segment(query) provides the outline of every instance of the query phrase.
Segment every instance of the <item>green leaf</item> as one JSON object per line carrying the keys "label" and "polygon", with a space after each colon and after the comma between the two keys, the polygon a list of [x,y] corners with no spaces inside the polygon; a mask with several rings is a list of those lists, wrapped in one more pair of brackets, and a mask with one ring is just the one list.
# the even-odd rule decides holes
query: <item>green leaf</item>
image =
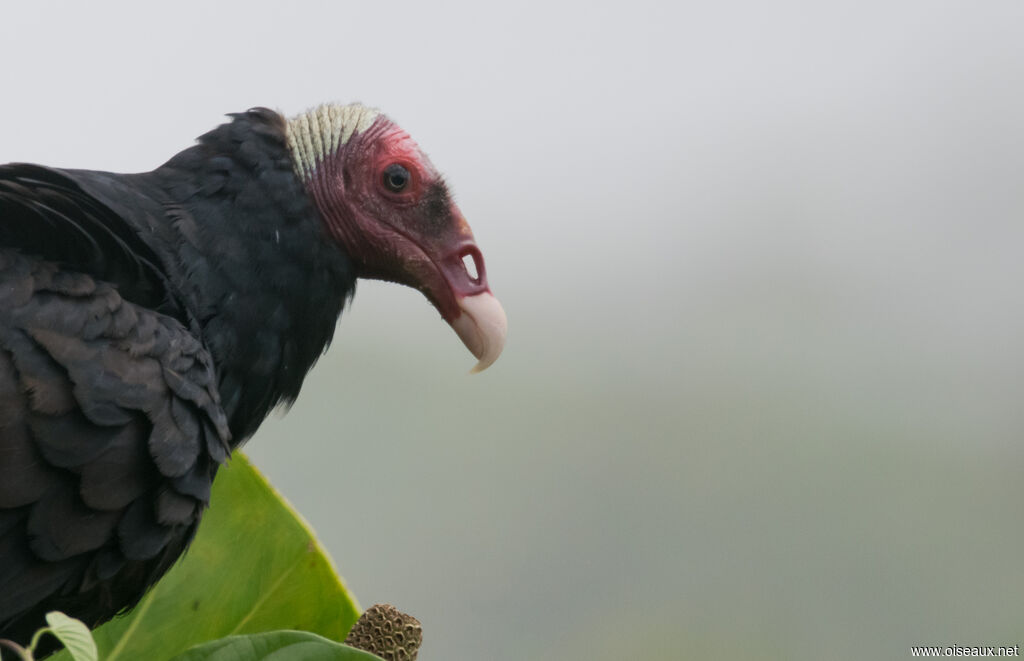
{"label": "green leaf", "polygon": [[233,636],[195,647],[174,658],[173,661],[381,661],[380,657],[327,639],[307,632],[293,631],[279,631],[245,636]]}
{"label": "green leaf", "polygon": [[[211,502],[195,541],[186,555],[131,612],[100,627],[94,633],[103,661],[165,661],[196,644],[233,635],[287,629],[307,630],[334,640],[342,640],[359,615],[359,607],[339,578],[330,559],[304,521],[240,453],[236,452],[215,480]],[[71,661],[63,651],[53,661]]]}
{"label": "green leaf", "polygon": [[50,611],[45,617],[48,627],[44,630],[56,637],[64,646],[74,661],[97,661],[98,653],[96,644],[89,629],[83,622],[70,617],[59,611]]}

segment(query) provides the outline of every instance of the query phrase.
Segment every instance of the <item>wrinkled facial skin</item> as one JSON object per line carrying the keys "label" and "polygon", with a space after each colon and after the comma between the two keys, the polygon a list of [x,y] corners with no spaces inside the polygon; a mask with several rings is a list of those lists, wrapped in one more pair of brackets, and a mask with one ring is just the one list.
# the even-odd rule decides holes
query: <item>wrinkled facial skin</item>
{"label": "wrinkled facial skin", "polygon": [[[393,281],[420,289],[481,361],[476,370],[483,369],[497,358],[504,340],[505,316],[496,300],[485,300],[482,296],[490,296],[483,259],[469,226],[452,199],[439,173],[409,135],[385,117],[380,115],[368,129],[355,135],[313,173],[310,186],[332,235],[354,259],[361,277]],[[467,270],[463,259],[471,260],[476,273]]]}

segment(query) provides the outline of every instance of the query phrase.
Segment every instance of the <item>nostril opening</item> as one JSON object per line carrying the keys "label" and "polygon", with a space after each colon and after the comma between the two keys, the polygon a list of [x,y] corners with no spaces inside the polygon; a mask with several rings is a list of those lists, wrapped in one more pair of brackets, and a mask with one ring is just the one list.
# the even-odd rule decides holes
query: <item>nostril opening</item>
{"label": "nostril opening", "polygon": [[462,263],[471,281],[476,284],[479,283],[479,272],[476,263],[476,255],[473,253],[468,253],[462,256]]}

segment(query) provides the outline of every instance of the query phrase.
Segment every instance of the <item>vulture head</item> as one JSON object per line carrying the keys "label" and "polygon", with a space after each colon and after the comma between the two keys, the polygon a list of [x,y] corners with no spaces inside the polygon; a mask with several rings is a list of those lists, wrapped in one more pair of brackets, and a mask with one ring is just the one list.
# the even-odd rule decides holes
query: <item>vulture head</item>
{"label": "vulture head", "polygon": [[503,348],[507,326],[504,310],[489,289],[484,261],[470,227],[450,195],[441,175],[412,138],[385,115],[359,104],[325,105],[290,119],[287,124],[287,140],[297,172],[316,204],[331,235],[353,259],[359,276],[404,284],[421,290],[478,360],[473,372],[484,370],[497,359]]}

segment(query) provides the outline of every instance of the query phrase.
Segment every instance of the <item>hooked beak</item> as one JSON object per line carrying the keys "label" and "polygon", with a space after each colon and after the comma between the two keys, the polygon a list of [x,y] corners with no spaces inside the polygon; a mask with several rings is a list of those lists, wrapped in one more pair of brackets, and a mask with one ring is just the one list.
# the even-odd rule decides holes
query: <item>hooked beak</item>
{"label": "hooked beak", "polygon": [[507,318],[499,301],[489,291],[457,300],[462,315],[452,321],[451,325],[465,345],[479,361],[469,373],[477,373],[484,370],[496,361],[502,351],[507,333]]}
{"label": "hooked beak", "polygon": [[[499,301],[491,292],[488,286],[483,258],[471,237],[440,262],[439,269],[447,290],[446,296],[433,292],[427,293],[467,348],[479,360],[469,373],[481,372],[495,362],[502,352],[507,334],[507,317]],[[471,273],[467,263],[471,259],[476,274]]]}

